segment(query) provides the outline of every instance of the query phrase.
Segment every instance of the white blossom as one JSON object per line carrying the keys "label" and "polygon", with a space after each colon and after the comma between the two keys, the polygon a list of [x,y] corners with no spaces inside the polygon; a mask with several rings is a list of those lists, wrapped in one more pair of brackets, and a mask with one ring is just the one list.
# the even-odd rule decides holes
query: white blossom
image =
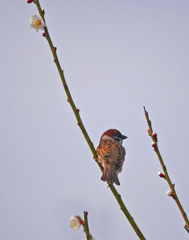
{"label": "white blossom", "polygon": [[70,218],[71,224],[70,222],[70,227],[74,230],[76,230],[80,228],[80,223],[77,217],[73,216]]}
{"label": "white blossom", "polygon": [[30,28],[34,28],[36,31],[40,30],[44,30],[44,27],[46,27],[46,23],[43,21],[42,17],[40,17],[36,15],[32,15],[30,19]]}

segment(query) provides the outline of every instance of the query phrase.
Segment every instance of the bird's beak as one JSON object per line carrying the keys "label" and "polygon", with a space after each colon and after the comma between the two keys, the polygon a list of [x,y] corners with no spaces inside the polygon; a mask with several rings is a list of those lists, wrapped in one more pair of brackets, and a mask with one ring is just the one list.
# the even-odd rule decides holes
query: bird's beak
{"label": "bird's beak", "polygon": [[122,138],[122,140],[127,138],[127,136],[122,135],[121,140]]}

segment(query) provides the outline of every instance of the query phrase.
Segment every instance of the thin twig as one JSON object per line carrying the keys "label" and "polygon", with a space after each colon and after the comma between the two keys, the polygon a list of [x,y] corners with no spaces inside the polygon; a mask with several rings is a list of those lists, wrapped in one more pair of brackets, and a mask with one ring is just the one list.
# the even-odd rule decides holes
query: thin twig
{"label": "thin twig", "polygon": [[85,230],[87,240],[93,240],[93,237],[91,236],[89,231],[88,220],[87,215],[88,217],[88,212],[84,212],[84,230],[85,228],[84,232]]}
{"label": "thin twig", "polygon": [[[56,51],[57,50],[54,46],[51,40],[47,27],[44,27],[45,33],[45,35],[51,49],[54,59],[54,61],[56,65],[67,96],[67,100],[70,104],[75,116],[77,120],[77,123],[81,130],[90,148],[93,155],[93,156],[102,172],[103,168],[100,163],[98,163],[97,159],[98,157],[96,151],[92,142],[83,124],[79,113],[79,109],[77,109],[74,102],[72,98],[67,84],[65,79],[64,74],[59,62]],[[122,200],[120,196],[113,185],[109,185],[110,188],[117,201],[120,206],[121,209],[124,213],[130,223],[138,236],[141,240],[145,240],[145,238],[132,217],[128,211]],[[40,15],[43,19],[45,21],[44,15],[44,11],[42,11],[39,1],[40,0],[35,0],[36,5],[38,9]]]}
{"label": "thin twig", "polygon": [[153,143],[154,151],[155,151],[157,155],[161,165],[164,173],[165,175],[165,179],[167,182],[172,192],[172,195],[171,195],[175,201],[184,219],[186,224],[185,228],[188,232],[189,226],[189,222],[186,214],[179,200],[175,190],[175,184],[172,184],[172,183],[168,174],[168,172],[166,166],[165,166],[161,155],[159,150],[157,142],[158,142],[157,138],[157,134],[155,134],[153,133],[152,124],[149,118],[148,112],[146,110],[144,106],[144,111],[147,122],[149,128],[148,132],[152,139]]}

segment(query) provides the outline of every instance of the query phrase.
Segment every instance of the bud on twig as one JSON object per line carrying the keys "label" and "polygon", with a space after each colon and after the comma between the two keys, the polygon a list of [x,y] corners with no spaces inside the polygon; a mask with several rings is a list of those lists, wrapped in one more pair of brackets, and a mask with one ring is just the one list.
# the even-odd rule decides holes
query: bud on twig
{"label": "bud on twig", "polygon": [[170,190],[166,192],[167,195],[173,197],[175,200],[175,197],[172,191]]}
{"label": "bud on twig", "polygon": [[152,142],[152,144],[151,144],[154,149],[157,149],[157,143],[156,142]]}
{"label": "bud on twig", "polygon": [[44,31],[42,35],[44,37],[46,37],[46,33]]}
{"label": "bud on twig", "polygon": [[166,179],[165,175],[163,173],[159,172],[158,173],[159,177]]}
{"label": "bud on twig", "polygon": [[149,128],[147,131],[150,137],[151,133],[151,132]]}
{"label": "bud on twig", "polygon": [[29,4],[33,2],[33,0],[27,0],[28,5]]}
{"label": "bud on twig", "polygon": [[165,193],[169,196],[173,196],[173,194],[171,190],[170,190]]}
{"label": "bud on twig", "polygon": [[157,139],[157,133],[153,132],[152,135],[152,136],[156,141]]}

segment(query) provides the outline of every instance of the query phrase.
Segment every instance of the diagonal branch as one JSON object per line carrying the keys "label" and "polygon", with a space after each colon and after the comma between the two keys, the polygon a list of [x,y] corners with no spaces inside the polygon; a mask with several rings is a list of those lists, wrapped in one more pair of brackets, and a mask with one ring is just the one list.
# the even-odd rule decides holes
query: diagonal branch
{"label": "diagonal branch", "polygon": [[185,227],[185,228],[189,233],[189,222],[186,214],[180,202],[175,190],[175,184],[172,184],[172,183],[168,174],[168,172],[166,166],[165,166],[161,155],[159,150],[157,142],[158,142],[157,138],[157,134],[153,132],[152,125],[151,121],[150,121],[148,113],[144,106],[144,111],[147,122],[149,128],[148,132],[151,137],[153,142],[152,145],[157,155],[161,165],[164,173],[165,175],[165,179],[167,182],[171,190],[171,195],[175,201],[183,217],[186,224]]}
{"label": "diagonal branch", "polygon": [[[102,172],[103,168],[100,163],[98,163],[97,159],[98,157],[96,151],[92,142],[84,126],[79,113],[79,109],[77,109],[71,95],[67,84],[65,79],[64,74],[59,62],[56,51],[57,50],[54,46],[51,40],[47,27],[44,27],[45,35],[50,47],[51,51],[53,55],[54,61],[56,65],[62,82],[67,96],[67,100],[70,104],[75,116],[77,120],[77,123],[81,130],[90,148],[93,155],[93,156]],[[141,240],[145,240],[145,238],[140,230],[136,224],[133,218],[128,211],[125,205],[117,191],[114,186],[109,184],[109,188],[110,188],[117,201],[120,206],[121,209],[124,213],[134,230],[138,236]],[[43,19],[45,23],[44,13],[45,15],[44,10],[42,10],[40,5],[39,0],[35,0],[35,3],[38,9],[40,15]]]}

